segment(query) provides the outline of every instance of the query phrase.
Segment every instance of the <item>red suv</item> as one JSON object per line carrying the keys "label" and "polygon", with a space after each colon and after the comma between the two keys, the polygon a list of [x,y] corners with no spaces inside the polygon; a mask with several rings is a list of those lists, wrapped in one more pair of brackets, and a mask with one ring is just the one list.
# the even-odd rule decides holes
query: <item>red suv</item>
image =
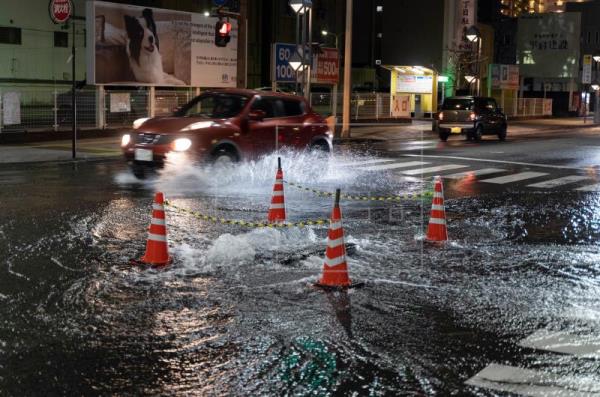
{"label": "red suv", "polygon": [[304,98],[291,95],[242,89],[225,89],[205,92],[174,112],[172,116],[141,119],[134,121],[134,131],[123,136],[121,143],[125,157],[131,165],[136,176],[143,176],[146,169],[163,165],[167,153],[172,151],[189,153],[196,160],[216,162],[235,162],[274,151],[278,147],[288,147],[300,149],[308,149],[330,152],[332,148],[332,133],[323,118],[312,110]]}

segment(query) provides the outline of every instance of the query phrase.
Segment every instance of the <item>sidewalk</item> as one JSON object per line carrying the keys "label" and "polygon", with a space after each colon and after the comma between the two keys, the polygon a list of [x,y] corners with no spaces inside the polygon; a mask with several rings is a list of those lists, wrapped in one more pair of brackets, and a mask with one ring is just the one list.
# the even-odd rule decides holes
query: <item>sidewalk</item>
{"label": "sidewalk", "polygon": [[[437,138],[436,133],[432,129],[432,120],[414,120],[412,124],[365,125],[352,128],[352,137],[348,139],[338,139],[343,142],[347,141],[405,139],[418,139]],[[537,133],[559,132],[572,129],[595,128],[600,128],[600,125],[594,125],[591,117],[588,117],[586,121],[580,117],[575,118],[552,118],[517,120],[508,120],[508,135],[533,135]]]}
{"label": "sidewalk", "polygon": [[[17,163],[40,162],[72,161],[72,149],[70,140],[62,140],[60,141],[55,141],[14,145],[0,145],[0,164]],[[120,143],[120,137],[108,137],[104,138],[90,138],[77,141],[77,160],[85,160],[107,158],[121,156]]]}

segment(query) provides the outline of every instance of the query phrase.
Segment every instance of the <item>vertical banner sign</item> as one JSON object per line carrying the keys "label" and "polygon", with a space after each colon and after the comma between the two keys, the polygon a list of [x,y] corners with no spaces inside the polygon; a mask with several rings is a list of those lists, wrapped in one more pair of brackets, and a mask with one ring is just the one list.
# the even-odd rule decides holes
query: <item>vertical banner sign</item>
{"label": "vertical banner sign", "polygon": [[321,84],[338,84],[339,80],[339,57],[338,50],[334,48],[322,48],[320,53],[315,56],[312,72],[312,78],[314,83]]}
{"label": "vertical banner sign", "polygon": [[585,84],[591,84],[592,80],[592,55],[587,54],[583,56],[582,81],[582,83]]}
{"label": "vertical banner sign", "polygon": [[460,0],[456,2],[457,9],[455,11],[455,25],[454,46],[456,50],[467,51],[471,51],[473,46],[472,43],[468,42],[465,37],[466,30],[470,27],[476,24],[476,4],[477,0]]}
{"label": "vertical banner sign", "polygon": [[71,0],[50,0],[49,5],[49,14],[52,21],[56,24],[62,24],[67,22],[70,18],[73,12],[73,5]]}
{"label": "vertical banner sign", "polygon": [[396,118],[410,118],[410,95],[393,94],[391,98],[390,111],[391,117]]}
{"label": "vertical banner sign", "polygon": [[278,43],[273,44],[272,65],[272,80],[281,83],[292,83],[296,82],[296,73],[289,64],[289,60],[296,50],[296,44]]}

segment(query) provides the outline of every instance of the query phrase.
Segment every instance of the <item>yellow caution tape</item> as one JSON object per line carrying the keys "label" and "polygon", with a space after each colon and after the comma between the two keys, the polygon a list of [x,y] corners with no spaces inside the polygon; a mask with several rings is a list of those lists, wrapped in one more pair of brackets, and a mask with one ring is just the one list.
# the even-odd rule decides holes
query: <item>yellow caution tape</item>
{"label": "yellow caution tape", "polygon": [[[407,199],[417,199],[425,197],[433,197],[433,191],[427,191],[416,193],[406,193],[401,195],[385,196],[371,196],[349,195],[342,194],[340,197],[343,199],[361,201],[399,201]],[[287,184],[298,189],[310,192],[316,195],[324,197],[333,197],[335,194],[335,192],[331,192],[323,191],[307,187],[288,181],[283,182]]]}
{"label": "yellow caution tape", "polygon": [[208,215],[195,211],[179,207],[174,205],[167,200],[164,201],[165,206],[172,208],[177,211],[191,215],[196,218],[205,221],[217,224],[235,225],[253,228],[282,228],[301,227],[323,225],[329,225],[329,220],[322,219],[312,220],[306,220],[298,222],[286,223],[251,222],[240,220],[226,219]]}

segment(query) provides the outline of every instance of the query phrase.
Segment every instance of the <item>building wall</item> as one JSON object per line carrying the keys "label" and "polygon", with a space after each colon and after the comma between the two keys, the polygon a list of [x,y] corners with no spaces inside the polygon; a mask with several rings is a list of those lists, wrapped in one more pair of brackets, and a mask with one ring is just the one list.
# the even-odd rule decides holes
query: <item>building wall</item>
{"label": "building wall", "polygon": [[[56,25],[51,21],[48,10],[48,0],[21,0],[17,1],[3,1],[0,16],[0,26],[21,28],[21,44],[0,44],[0,84],[15,83],[21,83],[25,84],[35,82],[44,83],[65,82],[71,79],[71,64],[67,62],[71,54],[71,45],[73,38],[71,25]],[[75,21],[75,34],[77,79],[85,79],[85,30],[84,21]],[[54,31],[68,32],[68,48],[54,48]],[[82,17],[85,13],[85,0],[74,0],[75,15]]]}

